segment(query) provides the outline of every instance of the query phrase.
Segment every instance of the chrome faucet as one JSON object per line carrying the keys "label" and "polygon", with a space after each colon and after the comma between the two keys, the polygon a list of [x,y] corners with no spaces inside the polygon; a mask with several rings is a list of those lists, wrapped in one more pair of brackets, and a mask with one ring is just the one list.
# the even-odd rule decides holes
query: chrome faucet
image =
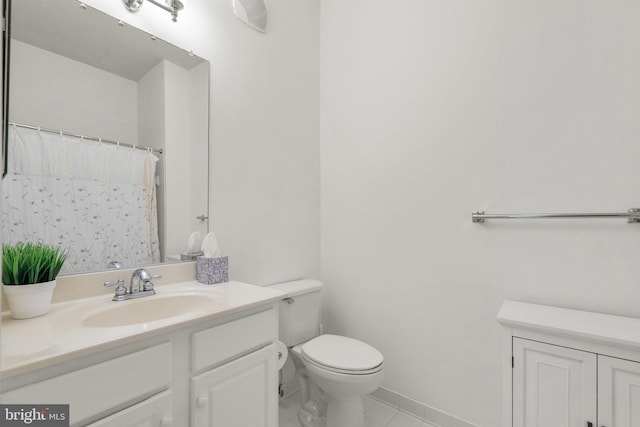
{"label": "chrome faucet", "polygon": [[145,269],[141,268],[133,272],[128,291],[124,283],[124,280],[120,279],[116,281],[108,281],[104,283],[105,287],[115,286],[117,285],[113,299],[113,301],[122,301],[151,295],[155,295],[154,285],[151,279],[162,278],[162,275],[150,275]]}

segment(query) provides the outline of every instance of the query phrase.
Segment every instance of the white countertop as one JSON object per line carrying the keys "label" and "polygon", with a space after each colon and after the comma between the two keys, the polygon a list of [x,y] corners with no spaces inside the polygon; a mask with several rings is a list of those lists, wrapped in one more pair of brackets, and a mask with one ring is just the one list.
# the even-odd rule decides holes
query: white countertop
{"label": "white countertop", "polygon": [[505,326],[542,332],[568,337],[579,338],[599,343],[608,344],[640,350],[640,319],[556,307],[505,300],[502,305],[496,319]]}
{"label": "white countertop", "polygon": [[[193,280],[174,284],[155,287],[158,295],[143,297],[139,299],[119,302],[112,302],[112,294],[52,304],[49,314],[32,319],[14,320],[5,314],[2,318],[2,331],[0,353],[0,378],[14,375],[68,360],[172,330],[235,313],[279,300],[283,297],[283,293],[273,289],[232,281],[227,283],[212,285],[203,285]],[[169,318],[131,325],[99,328],[83,326],[82,322],[87,316],[114,306],[122,306],[158,296],[168,296],[178,294],[204,294],[211,297],[211,304],[197,310]]]}

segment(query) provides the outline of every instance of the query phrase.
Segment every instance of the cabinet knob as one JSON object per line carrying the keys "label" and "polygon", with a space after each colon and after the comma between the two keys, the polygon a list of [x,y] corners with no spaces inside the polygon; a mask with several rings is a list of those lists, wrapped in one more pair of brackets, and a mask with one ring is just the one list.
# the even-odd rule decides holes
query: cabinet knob
{"label": "cabinet knob", "polygon": [[165,416],[167,417],[163,417],[160,422],[160,427],[170,427],[174,425],[174,421],[173,417],[169,416]]}
{"label": "cabinet knob", "polygon": [[196,406],[199,408],[206,408],[208,404],[208,400],[207,397],[206,397],[200,396],[202,397],[198,397],[196,401]]}

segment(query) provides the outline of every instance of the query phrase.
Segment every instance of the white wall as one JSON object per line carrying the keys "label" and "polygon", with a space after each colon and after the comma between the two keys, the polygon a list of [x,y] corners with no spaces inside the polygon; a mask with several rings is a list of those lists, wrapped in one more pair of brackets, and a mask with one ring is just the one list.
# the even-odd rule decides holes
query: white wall
{"label": "white wall", "polygon": [[319,273],[319,34],[319,4],[317,0],[301,0],[294,2],[270,0],[269,26],[266,34],[259,33],[246,26],[233,15],[231,0],[196,0],[187,2],[176,23],[172,23],[168,13],[147,2],[137,14],[129,13],[121,3],[101,0],[87,0],[86,4],[102,10],[195,53],[211,62],[211,96],[210,127],[211,155],[210,226],[216,233],[224,253],[230,257],[230,274],[233,279],[262,284],[303,277],[317,277]]}
{"label": "white wall", "polygon": [[203,83],[208,87],[210,72],[210,63],[204,62],[189,71],[189,104],[187,112],[191,138],[191,155],[189,172],[190,176],[189,184],[195,195],[200,193],[201,197],[193,197],[191,201],[190,226],[191,231],[199,231],[204,235],[208,228],[208,222],[196,219],[199,215],[208,215],[209,199],[208,190],[209,186],[208,177],[203,177],[203,171],[208,171],[209,159],[201,154],[209,151],[209,91],[202,91]]}
{"label": "white wall", "polygon": [[11,45],[10,107],[9,120],[20,123],[76,133],[133,144],[137,144],[137,83],[132,81],[13,39]]}
{"label": "white wall", "polygon": [[164,149],[166,144],[166,139],[164,122],[163,118],[165,114],[165,93],[164,89],[165,79],[165,61],[160,61],[157,65],[147,72],[137,83],[138,111],[138,136],[140,141],[140,145],[157,149]]}
{"label": "white wall", "polygon": [[[193,199],[201,198],[207,192],[199,193],[192,185],[192,175],[195,169],[199,169],[199,176],[206,179],[206,162],[204,166],[193,163],[193,154],[191,127],[191,84],[189,71],[165,60],[165,75],[164,88],[166,105],[165,106],[166,151],[164,156],[165,164],[165,186],[167,193],[171,195],[170,201],[165,200],[165,232],[167,236],[165,255],[178,255],[187,250],[188,236],[193,232],[192,221],[197,215],[193,210]],[[200,156],[206,158],[209,150],[200,151]]]}
{"label": "white wall", "polygon": [[[189,141],[191,140],[188,108],[189,102],[189,88],[188,71],[169,62],[164,60],[165,78],[164,82],[165,102],[165,115],[166,151],[164,155],[165,173],[165,187],[167,194],[171,195],[170,199],[165,200],[165,231],[167,238],[165,246],[166,250],[165,255],[177,255],[186,250],[187,239],[192,230],[190,229],[191,207],[190,201],[195,193],[191,188],[191,170],[194,166],[190,164],[191,158],[191,147]],[[178,120],[168,120],[172,117],[178,118]]]}
{"label": "white wall", "polygon": [[[165,61],[160,61],[157,65],[147,72],[138,82],[138,135],[140,145],[153,148],[166,150],[166,139],[165,112],[166,108],[165,95]],[[158,235],[159,239],[161,256],[166,259],[168,240],[166,230],[167,218],[166,205],[167,197],[165,197],[166,189],[166,169],[165,164],[166,154],[159,155],[159,160],[156,164],[156,174],[159,178],[159,186],[157,190]]]}
{"label": "white wall", "polygon": [[471,224],[471,212],[620,211],[640,206],[640,180],[637,175],[640,152],[640,3],[625,1],[610,2],[573,0],[522,2],[491,0],[481,2],[420,0],[323,0],[321,30],[322,120],[321,130],[322,248],[322,277],[327,288],[325,322],[328,330],[360,338],[378,347],[385,354],[385,387],[429,405],[486,427],[500,426],[500,329],[494,318],[503,299],[512,299],[640,317],[640,227],[619,220],[487,222],[483,225]]}
{"label": "white wall", "polygon": [[196,219],[198,215],[206,214],[208,203],[207,193],[208,145],[208,94],[201,91],[209,85],[208,63],[204,62],[191,70],[187,70],[164,59],[159,63],[138,82],[139,124],[138,122],[140,144],[165,150],[157,165],[160,178],[160,190],[158,194],[159,231],[163,260],[179,259],[180,253],[187,251],[188,236],[195,230],[205,234],[207,224]]}

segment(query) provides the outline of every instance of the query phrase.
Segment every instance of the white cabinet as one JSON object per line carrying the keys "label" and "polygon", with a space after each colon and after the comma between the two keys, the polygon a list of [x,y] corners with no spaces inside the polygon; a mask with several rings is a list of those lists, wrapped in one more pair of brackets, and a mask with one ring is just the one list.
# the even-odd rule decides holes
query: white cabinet
{"label": "white cabinet", "polygon": [[513,338],[513,345],[513,427],[586,427],[585,420],[596,421],[596,370],[597,358],[595,354],[518,338]]}
{"label": "white cabinet", "polygon": [[133,402],[138,402],[146,397],[169,387],[171,383],[171,369],[172,345],[169,341],[137,351],[61,375],[11,390],[0,395],[0,403],[7,404],[42,403],[51,404],[69,404],[71,426],[83,425],[100,414],[107,413],[115,408],[122,407]]}
{"label": "white cabinet", "polygon": [[579,350],[513,337],[513,427],[584,427],[590,425],[604,427],[640,427],[640,363]]}
{"label": "white cabinet", "polygon": [[70,426],[113,427],[179,427],[196,426],[219,427],[277,427],[278,378],[276,342],[278,331],[278,315],[274,302],[225,317],[207,320],[121,346],[72,360],[63,365],[53,365],[44,369],[15,376],[0,382],[0,404],[44,403],[70,404]]}
{"label": "white cabinet", "polygon": [[152,397],[136,405],[134,405],[108,417],[89,425],[88,427],[178,427],[174,422],[172,410],[172,398],[171,393],[167,391]]}
{"label": "white cabinet", "polygon": [[[278,332],[276,310],[267,310],[238,320],[194,333],[192,337],[192,369],[196,375],[191,379],[191,426],[196,427],[238,427],[242,426],[261,427],[277,427],[278,422],[277,393],[278,384],[277,353],[274,342]],[[246,355],[248,349],[255,350]],[[229,362],[235,355],[236,359]],[[240,358],[236,356],[246,354]]]}
{"label": "white cabinet", "polygon": [[640,427],[640,319],[627,318],[509,301],[505,301],[498,316],[499,322],[505,326],[504,367],[504,402],[503,427]]}
{"label": "white cabinet", "polygon": [[277,427],[278,421],[277,398],[274,398],[274,392],[277,388],[277,369],[275,344],[269,346],[202,374],[192,379],[192,427],[237,427],[241,426],[262,427]]}
{"label": "white cabinet", "polygon": [[640,363],[600,355],[598,359],[598,425],[608,427],[640,427]]}

